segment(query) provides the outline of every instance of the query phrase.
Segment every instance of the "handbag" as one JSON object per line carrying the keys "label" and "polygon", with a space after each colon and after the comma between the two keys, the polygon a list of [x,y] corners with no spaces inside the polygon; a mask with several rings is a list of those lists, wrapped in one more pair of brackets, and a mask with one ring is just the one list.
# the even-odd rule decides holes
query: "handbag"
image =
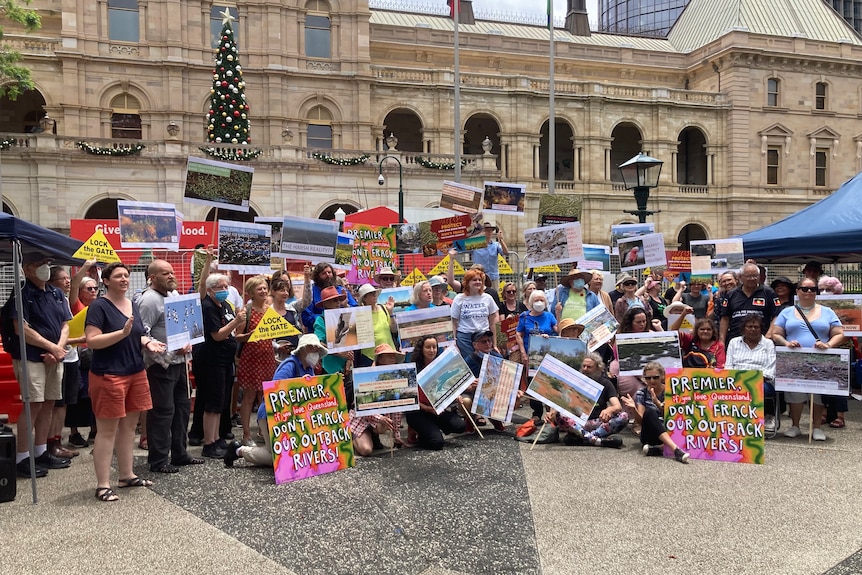
{"label": "handbag", "polygon": [[808,328],[814,337],[816,342],[821,342],[821,340],[801,308],[797,303],[794,307],[799,313]]}

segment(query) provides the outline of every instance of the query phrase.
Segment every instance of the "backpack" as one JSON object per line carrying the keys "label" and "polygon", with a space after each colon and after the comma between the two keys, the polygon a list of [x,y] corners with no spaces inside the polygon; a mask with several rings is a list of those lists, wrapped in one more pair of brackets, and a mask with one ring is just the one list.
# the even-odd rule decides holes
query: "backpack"
{"label": "backpack", "polygon": [[19,344],[18,338],[14,328],[14,314],[13,312],[14,298],[13,294],[0,309],[0,340],[5,351],[11,354],[11,350],[18,350]]}

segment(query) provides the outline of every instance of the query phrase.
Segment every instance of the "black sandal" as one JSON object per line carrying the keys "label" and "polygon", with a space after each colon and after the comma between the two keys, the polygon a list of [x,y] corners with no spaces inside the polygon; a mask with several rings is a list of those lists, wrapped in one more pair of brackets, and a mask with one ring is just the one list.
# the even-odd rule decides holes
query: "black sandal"
{"label": "black sandal", "polygon": [[118,501],[119,497],[113,489],[109,487],[100,487],[96,489],[95,496],[98,500],[105,502],[109,502]]}
{"label": "black sandal", "polygon": [[128,479],[120,479],[118,483],[118,488],[145,487],[149,487],[155,484],[151,481],[136,476]]}

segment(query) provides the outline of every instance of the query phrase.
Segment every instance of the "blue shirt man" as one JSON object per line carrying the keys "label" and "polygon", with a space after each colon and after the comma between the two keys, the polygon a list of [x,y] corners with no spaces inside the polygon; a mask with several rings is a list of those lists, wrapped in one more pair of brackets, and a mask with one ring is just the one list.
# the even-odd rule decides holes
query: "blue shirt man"
{"label": "blue shirt man", "polygon": [[484,268],[485,273],[495,284],[499,282],[498,257],[500,255],[506,256],[510,253],[504,241],[503,234],[493,220],[487,220],[483,226],[488,244],[487,247],[474,250],[472,253],[472,260],[474,264],[481,264]]}

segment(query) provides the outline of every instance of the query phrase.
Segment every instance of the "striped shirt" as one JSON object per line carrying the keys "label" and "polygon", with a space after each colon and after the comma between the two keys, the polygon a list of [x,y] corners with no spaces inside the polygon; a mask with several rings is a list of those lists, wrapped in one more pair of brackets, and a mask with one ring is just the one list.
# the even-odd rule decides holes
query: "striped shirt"
{"label": "striped shirt", "polygon": [[756,370],[762,371],[765,379],[774,379],[775,375],[776,359],[775,347],[772,341],[762,336],[759,342],[752,350],[743,340],[743,336],[732,338],[727,347],[725,369]]}

